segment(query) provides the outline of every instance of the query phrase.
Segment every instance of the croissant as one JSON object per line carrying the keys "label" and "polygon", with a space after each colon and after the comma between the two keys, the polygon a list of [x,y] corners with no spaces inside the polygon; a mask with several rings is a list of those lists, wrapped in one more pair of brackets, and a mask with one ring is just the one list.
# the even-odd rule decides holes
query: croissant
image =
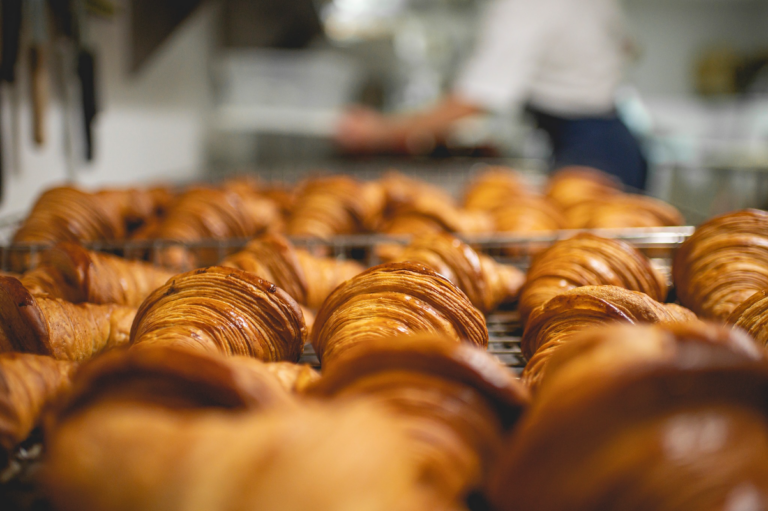
{"label": "croissant", "polygon": [[588,200],[575,205],[565,211],[567,229],[623,228],[643,228],[684,225],[685,220],[680,212],[674,207],[662,201],[647,196],[628,194],[617,194],[606,198]]}
{"label": "croissant", "polygon": [[383,232],[392,235],[419,234],[442,232],[473,234],[494,232],[495,228],[492,216],[488,212],[475,210],[463,210],[455,206],[452,201],[447,202],[439,196],[431,195],[417,196],[409,203],[398,208],[384,225]]}
{"label": "croissant", "polygon": [[336,235],[357,233],[364,229],[366,222],[373,222],[384,207],[385,197],[384,193],[371,187],[367,187],[355,179],[345,176],[330,176],[321,178],[310,179],[301,186],[295,207],[287,223],[287,234],[294,236],[306,236],[326,238]]}
{"label": "croissant", "polygon": [[321,375],[310,366],[305,364],[298,364],[287,362],[272,362],[264,364],[265,369],[275,376],[285,389],[294,393],[303,393],[317,381]]}
{"label": "croissant", "polygon": [[417,333],[437,333],[457,342],[465,341],[478,346],[487,346],[488,334],[483,315],[476,309],[462,292],[448,280],[422,264],[411,262],[378,265],[339,286],[328,298],[318,312],[311,334],[311,342],[320,361],[324,363],[355,345],[377,339]]}
{"label": "croissant", "polygon": [[173,199],[174,193],[166,187],[159,186],[150,188],[106,189],[98,191],[95,195],[105,203],[116,209],[129,231],[133,230],[161,215]]}
{"label": "croissant", "polygon": [[20,443],[26,439],[38,424],[43,411],[50,405],[58,401],[69,389],[72,375],[76,366],[73,362],[55,360],[51,357],[18,353],[1,353],[0,358],[0,446],[6,453],[10,452]]}
{"label": "croissant", "polygon": [[[620,511],[643,509],[662,511],[704,509],[763,508],[768,489],[765,461],[768,457],[768,411],[763,397],[768,389],[768,365],[736,350],[726,342],[707,342],[675,335],[676,339],[666,341],[661,353],[633,365],[631,369],[579,379],[577,387],[557,398],[536,400],[501,453],[487,488],[492,508],[501,511],[524,509],[531,511],[584,510]],[[640,351],[657,350],[645,335],[634,343]]]}
{"label": "croissant", "polygon": [[260,410],[283,406],[293,406],[293,400],[282,384],[262,361],[248,357],[224,357],[215,353],[209,353],[170,346],[144,346],[136,349],[113,351],[84,364],[74,380],[71,394],[66,404],[58,412],[55,420],[59,421],[89,407],[105,402],[126,404],[139,403],[177,410],[215,409],[237,411]]}
{"label": "croissant", "polygon": [[309,395],[370,400],[387,406],[404,424],[413,444],[409,450],[425,468],[424,480],[431,481],[448,500],[464,497],[468,491],[478,485],[490,466],[502,442],[502,435],[514,425],[529,400],[527,391],[506,368],[481,349],[437,336],[416,336],[411,338],[384,339],[363,345],[349,351],[326,367],[320,380],[308,390]]}
{"label": "croissant", "polygon": [[0,277],[0,352],[16,351],[51,356],[59,360],[83,361],[103,351],[127,344],[136,309],[117,305],[74,304],[60,299],[32,295],[19,280],[11,277]]}
{"label": "croissant", "polygon": [[525,320],[533,310],[555,296],[567,290],[583,286],[610,285],[644,293],[656,301],[663,301],[667,294],[667,285],[662,276],[653,268],[648,259],[638,250],[629,244],[621,241],[602,238],[588,233],[581,233],[572,238],[557,242],[551,247],[534,258],[529,269],[519,303],[520,316]]}
{"label": "croissant", "polygon": [[586,379],[612,379],[640,364],[657,363],[679,359],[683,356],[695,354],[694,350],[707,349],[710,344],[727,346],[730,350],[742,356],[758,360],[764,357],[752,339],[743,332],[721,325],[695,321],[686,323],[646,325],[617,324],[592,328],[580,333],[551,356],[537,394],[537,402],[546,399],[559,399],[572,392]]}
{"label": "croissant", "polygon": [[407,176],[397,171],[392,170],[387,172],[378,182],[385,192],[387,205],[390,215],[393,211],[412,204],[417,201],[420,197],[429,196],[433,198],[435,202],[441,202],[447,204],[455,205],[453,197],[442,188],[431,184],[424,181]]}
{"label": "croissant", "polygon": [[266,280],[272,282],[285,291],[300,304],[307,304],[308,285],[305,270],[300,264],[298,256],[292,244],[281,235],[273,234],[266,234],[252,241],[241,251],[229,256],[222,261],[221,266],[236,268],[253,273]]}
{"label": "croissant", "polygon": [[115,304],[138,307],[150,292],[164,284],[174,274],[144,262],[127,260],[113,255],[90,251],[75,243],[63,242],[43,253],[38,267],[25,273],[20,279],[23,285],[34,295],[45,295],[66,300],[73,303]]}
{"label": "croissant", "polygon": [[765,291],[758,291],[747,300],[737,307],[728,319],[727,323],[744,330],[761,346],[768,348],[768,293]]}
{"label": "croissant", "polygon": [[528,195],[515,197],[505,205],[496,208],[493,212],[497,232],[513,233],[523,235],[544,234],[561,229],[565,226],[565,220],[561,212],[555,204],[542,197]]}
{"label": "croissant", "polygon": [[297,361],[302,353],[307,333],[300,307],[285,291],[251,273],[232,268],[210,267],[178,275],[152,293],[138,310],[130,335],[132,345],[171,345],[222,353],[228,355],[247,355],[267,361]]}
{"label": "croissant", "polygon": [[566,210],[578,204],[589,200],[606,198],[621,193],[621,185],[616,178],[594,168],[573,166],[563,168],[557,172],[549,179],[546,194],[549,199],[558,205],[561,209]]}
{"label": "croissant", "polygon": [[[212,188],[194,188],[178,196],[168,207],[168,211],[163,219],[136,235],[136,239],[151,240],[155,239],[179,242],[191,242],[209,239],[224,239],[253,237],[281,220],[277,208],[271,201],[254,194],[238,193],[234,191]],[[154,256],[160,264],[173,268],[186,269],[218,258],[217,251],[199,251],[195,254],[180,245],[163,249]]]}
{"label": "croissant", "polygon": [[307,279],[307,294],[306,305],[314,309],[319,309],[325,300],[339,285],[363,272],[365,267],[354,261],[350,260],[341,260],[329,257],[317,257],[305,250],[299,248],[296,252],[299,263]]}
{"label": "croissant", "polygon": [[616,322],[633,324],[640,323],[682,323],[696,320],[696,316],[688,310],[678,306],[669,306],[656,301],[645,294],[613,286],[586,286],[572,289],[556,296],[532,311],[527,321],[521,341],[521,349],[528,362],[522,375],[524,382],[535,390],[546,371],[549,360],[553,354],[572,339],[575,334],[593,326]]}
{"label": "croissant", "polygon": [[299,408],[277,409],[257,413],[227,414],[208,412],[176,412],[134,404],[104,403],[70,417],[52,431],[44,480],[46,492],[56,509],[63,511],[185,511],[195,509],[218,510],[362,510],[371,511],[447,509],[420,479],[421,469],[406,455],[409,443],[398,422],[372,405],[364,403],[307,404]]}
{"label": "croissant", "polygon": [[682,244],[675,257],[673,267],[673,278],[678,297],[681,303],[703,317],[713,319],[726,320],[738,306],[757,292],[768,288],[768,231],[768,212],[756,210],[746,210],[716,217],[699,226],[691,237]]}
{"label": "croissant", "polygon": [[452,282],[464,292],[475,307],[486,314],[493,311],[503,302],[514,301],[524,280],[524,274],[512,266],[499,264],[487,256],[477,253],[468,245],[448,234],[443,233],[417,237],[397,256],[397,260],[421,262]]}
{"label": "croissant", "polygon": [[473,180],[469,185],[464,196],[464,208],[491,211],[497,208],[508,204],[513,197],[530,194],[532,192],[522,176],[514,170],[503,167],[490,167]]}

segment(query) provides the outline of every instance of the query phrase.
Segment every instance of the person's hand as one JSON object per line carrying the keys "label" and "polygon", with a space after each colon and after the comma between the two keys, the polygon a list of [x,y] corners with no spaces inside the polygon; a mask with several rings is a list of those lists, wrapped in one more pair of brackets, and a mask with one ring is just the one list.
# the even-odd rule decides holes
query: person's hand
{"label": "person's hand", "polygon": [[380,113],[364,107],[353,107],[345,112],[337,126],[335,138],[338,145],[345,151],[355,153],[365,153],[389,151],[393,148],[395,140],[395,133],[392,124],[388,118]]}

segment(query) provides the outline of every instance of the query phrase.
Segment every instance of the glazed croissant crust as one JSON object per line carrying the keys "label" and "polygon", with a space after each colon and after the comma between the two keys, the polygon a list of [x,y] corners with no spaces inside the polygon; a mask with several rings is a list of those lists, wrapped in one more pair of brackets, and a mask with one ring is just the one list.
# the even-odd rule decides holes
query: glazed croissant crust
{"label": "glazed croissant crust", "polygon": [[641,323],[679,323],[697,320],[696,316],[688,310],[673,304],[662,304],[642,293],[611,286],[584,286],[567,291],[549,300],[532,312],[528,319],[521,342],[522,351],[528,362],[523,373],[523,380],[532,388],[536,388],[544,374],[549,360],[553,354],[572,339],[574,335],[588,328],[615,322],[634,324]]}
{"label": "glazed croissant crust", "polygon": [[[765,461],[768,456],[768,410],[763,396],[768,388],[768,365],[734,349],[728,342],[714,342],[674,335],[659,353],[622,370],[586,375],[552,399],[536,400],[503,452],[488,485],[492,507],[500,511],[523,509],[532,511],[653,509],[660,511],[725,508],[736,502],[753,502],[758,510],[768,492],[768,472]],[[642,335],[634,346],[646,352],[654,340]],[[614,353],[609,340],[604,346]]]}
{"label": "glazed croissant crust", "polygon": [[489,257],[474,251],[469,245],[446,233],[418,236],[397,255],[397,260],[420,262],[430,267],[459,287],[467,296],[475,307],[485,313],[495,310],[501,303],[515,300],[524,279],[523,273],[511,266],[499,264]]}
{"label": "glazed croissant crust", "polygon": [[505,167],[491,167],[482,173],[469,184],[464,196],[464,208],[490,211],[509,203],[513,197],[532,194],[532,192],[522,176],[513,170]]}
{"label": "glazed croissant crust", "polygon": [[713,319],[726,320],[737,307],[758,291],[768,289],[768,213],[757,210],[746,210],[715,217],[699,226],[691,237],[682,244],[674,259],[673,277],[678,297],[681,303],[703,317]]}
{"label": "glazed croissant crust", "polygon": [[523,319],[527,318],[534,309],[560,293],[581,286],[610,285],[644,293],[657,301],[662,301],[666,298],[667,286],[663,278],[652,266],[649,260],[636,248],[622,241],[606,239],[585,232],[567,240],[560,241],[534,258],[528,272],[525,285],[520,298],[519,310]]}
{"label": "glazed croissant crust", "polygon": [[747,300],[736,308],[728,319],[727,323],[744,330],[762,347],[768,348],[768,292],[764,291],[758,291]]}
{"label": "glazed croissant crust", "polygon": [[87,250],[78,244],[63,242],[44,252],[37,267],[25,273],[20,280],[33,295],[45,295],[74,303],[115,304],[133,307],[138,307],[151,292],[162,285],[175,274],[141,261],[132,261],[108,254]]}
{"label": "glazed croissant crust", "polygon": [[76,364],[72,362],[56,360],[47,356],[18,353],[1,353],[0,358],[0,447],[8,453],[18,444],[25,440],[38,424],[45,408],[58,401],[67,393]]}
{"label": "glazed croissant crust", "polygon": [[74,304],[60,299],[43,296],[33,296],[17,278],[0,276],[0,352],[16,351],[51,356],[60,360],[82,361],[106,350],[127,344],[136,309],[117,305]]}
{"label": "glazed croissant crust", "polygon": [[387,338],[414,333],[437,333],[455,341],[465,341],[478,346],[487,346],[488,334],[483,316],[457,287],[431,269],[419,263],[407,262],[386,264],[374,267],[339,286],[328,298],[318,313],[311,334],[311,342],[322,363],[355,345],[372,339]]}
{"label": "glazed croissant crust", "polygon": [[251,356],[266,361],[297,361],[302,353],[307,334],[301,308],[285,291],[253,274],[233,268],[210,267],[178,275],[152,293],[138,310],[131,332],[131,344],[136,345],[172,345],[233,355]]}
{"label": "glazed croissant crust", "polygon": [[350,350],[327,366],[321,379],[309,391],[310,395],[372,400],[387,407],[404,423],[413,443],[410,451],[425,467],[425,480],[435,485],[449,500],[462,497],[482,480],[500,447],[503,433],[515,423],[528,401],[528,393],[506,368],[481,349],[437,336],[416,336],[411,338],[398,337],[364,344]]}

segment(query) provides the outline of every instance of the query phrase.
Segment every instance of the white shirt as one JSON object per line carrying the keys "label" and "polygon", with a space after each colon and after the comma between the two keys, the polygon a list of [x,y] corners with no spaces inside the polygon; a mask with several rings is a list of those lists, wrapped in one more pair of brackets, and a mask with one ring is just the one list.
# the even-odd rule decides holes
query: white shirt
{"label": "white shirt", "polygon": [[628,39],[622,11],[618,0],[494,0],[486,13],[475,53],[462,72],[454,92],[466,100],[490,110],[504,110],[527,103],[547,113],[567,117],[602,115],[611,112],[615,105],[615,92],[622,79]]}

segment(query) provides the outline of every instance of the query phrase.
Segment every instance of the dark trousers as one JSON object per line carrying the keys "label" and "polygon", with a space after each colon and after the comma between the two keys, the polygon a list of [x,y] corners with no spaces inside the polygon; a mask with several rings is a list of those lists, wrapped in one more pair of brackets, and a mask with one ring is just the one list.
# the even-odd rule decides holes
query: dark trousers
{"label": "dark trousers", "polygon": [[617,115],[589,118],[562,118],[529,108],[538,126],[549,135],[553,148],[553,169],[569,166],[586,166],[598,169],[617,177],[626,185],[639,189],[645,189],[648,169],[648,165],[637,140]]}

